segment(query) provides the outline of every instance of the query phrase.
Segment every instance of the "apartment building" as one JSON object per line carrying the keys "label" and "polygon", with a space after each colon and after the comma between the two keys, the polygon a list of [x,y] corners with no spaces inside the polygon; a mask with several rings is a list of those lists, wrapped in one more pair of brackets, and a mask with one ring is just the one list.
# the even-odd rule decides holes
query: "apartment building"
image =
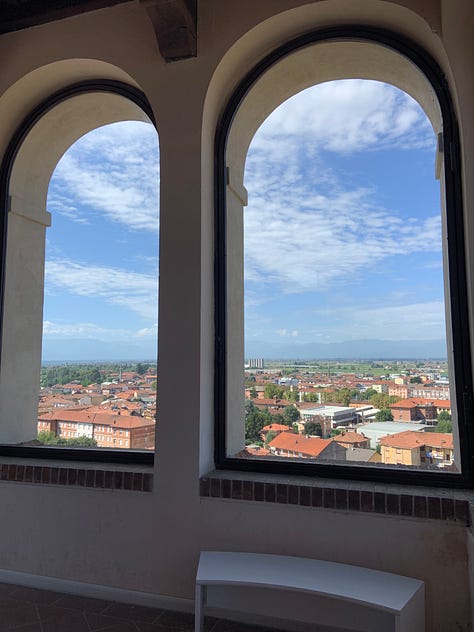
{"label": "apartment building", "polygon": [[276,456],[291,458],[308,459],[320,459],[340,461],[345,459],[346,450],[343,446],[328,439],[323,439],[315,437],[309,437],[289,432],[282,432],[268,444],[269,451]]}
{"label": "apartment building", "polygon": [[393,416],[394,421],[412,421],[426,422],[434,424],[440,412],[446,412],[451,413],[451,407],[450,400],[443,399],[441,400],[433,400],[415,397],[398,401],[390,406]]}
{"label": "apartment building", "polygon": [[94,438],[99,448],[138,449],[154,450],[155,437],[155,422],[135,415],[132,416],[111,411],[105,413],[70,410],[62,410],[38,416],[38,432],[45,431],[52,432],[57,436],[69,439],[81,437]]}
{"label": "apartment building", "polygon": [[380,440],[382,463],[390,465],[423,466],[427,464],[434,465],[441,468],[452,465],[453,461],[453,438],[451,434],[424,432],[405,431],[382,438]]}

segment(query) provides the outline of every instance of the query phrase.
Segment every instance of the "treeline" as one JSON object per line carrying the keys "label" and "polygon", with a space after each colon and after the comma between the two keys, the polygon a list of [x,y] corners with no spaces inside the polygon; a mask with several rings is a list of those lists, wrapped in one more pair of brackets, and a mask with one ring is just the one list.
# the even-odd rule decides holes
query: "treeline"
{"label": "treeline", "polygon": [[92,448],[97,447],[97,441],[94,439],[86,436],[82,436],[70,438],[58,437],[53,432],[47,431],[42,431],[38,433],[37,441],[42,445],[70,447],[81,447]]}
{"label": "treeline", "polygon": [[156,365],[138,362],[139,363],[117,364],[113,363],[99,364],[85,364],[63,365],[41,367],[40,383],[42,387],[50,387],[58,384],[63,385],[73,381],[79,381],[82,386],[87,386],[93,383],[99,383],[105,381],[111,376],[115,376],[121,371],[134,371],[143,376],[149,368],[156,369]]}
{"label": "treeline", "polygon": [[[295,430],[294,424],[299,420],[300,414],[294,405],[289,405],[284,408],[282,413],[272,414],[267,409],[261,410],[256,407],[251,399],[245,402],[245,440],[247,445],[253,443],[262,445],[262,438],[261,434],[264,427],[271,424],[279,424],[288,426],[288,431]],[[270,434],[267,438],[267,443],[276,435]]]}

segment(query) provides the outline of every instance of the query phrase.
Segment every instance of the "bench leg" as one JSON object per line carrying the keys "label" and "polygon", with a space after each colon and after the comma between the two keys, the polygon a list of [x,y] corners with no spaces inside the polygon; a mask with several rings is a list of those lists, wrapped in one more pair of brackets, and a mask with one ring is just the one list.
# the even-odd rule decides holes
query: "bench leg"
{"label": "bench leg", "polygon": [[206,587],[198,584],[197,583],[195,593],[195,632],[203,632],[204,612],[204,608],[206,604]]}

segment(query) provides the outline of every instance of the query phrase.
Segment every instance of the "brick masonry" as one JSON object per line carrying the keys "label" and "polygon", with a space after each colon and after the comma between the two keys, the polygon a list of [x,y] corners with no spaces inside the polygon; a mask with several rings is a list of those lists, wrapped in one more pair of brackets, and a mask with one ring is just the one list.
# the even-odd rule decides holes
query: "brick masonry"
{"label": "brick masonry", "polygon": [[204,498],[209,497],[279,504],[287,504],[336,510],[381,514],[448,521],[470,526],[470,510],[468,501],[447,497],[439,497],[401,493],[400,494],[350,489],[280,483],[261,482],[237,479],[233,480],[214,477],[202,477],[200,481],[200,496]]}
{"label": "brick masonry", "polygon": [[153,474],[149,472],[113,470],[67,467],[57,467],[38,465],[33,466],[20,464],[4,463],[0,465],[0,481],[34,484],[118,490],[127,490],[139,492],[151,492],[153,488]]}

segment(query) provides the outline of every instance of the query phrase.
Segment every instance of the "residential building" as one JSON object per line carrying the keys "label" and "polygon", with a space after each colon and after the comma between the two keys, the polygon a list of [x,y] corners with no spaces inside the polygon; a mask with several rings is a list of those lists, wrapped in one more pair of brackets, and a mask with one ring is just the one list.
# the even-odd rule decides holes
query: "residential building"
{"label": "residential building", "polygon": [[433,400],[415,397],[398,401],[390,406],[393,415],[394,421],[417,421],[426,422],[435,425],[439,413],[443,411],[451,414],[451,407],[450,400]]}
{"label": "residential building", "polygon": [[346,451],[344,447],[328,439],[323,439],[315,437],[309,437],[289,432],[282,432],[267,445],[273,455],[290,458],[314,459],[316,458],[328,460],[345,460],[345,455]]}
{"label": "residential building", "polygon": [[370,448],[370,440],[362,433],[355,431],[343,431],[342,433],[335,436],[333,440],[341,445],[346,448]]}
{"label": "residential building", "polygon": [[82,437],[94,438],[99,448],[140,449],[154,450],[155,438],[155,424],[148,419],[137,416],[122,415],[120,412],[113,414],[109,412],[104,413],[72,410],[58,410],[38,417],[38,431],[46,430],[53,432],[58,436],[68,439]]}
{"label": "residential building", "polygon": [[453,438],[451,434],[447,434],[430,432],[416,432],[408,430],[408,431],[395,434],[380,439],[381,452],[382,463],[390,465],[422,466],[427,464],[434,465],[441,468],[452,465],[453,461]]}

